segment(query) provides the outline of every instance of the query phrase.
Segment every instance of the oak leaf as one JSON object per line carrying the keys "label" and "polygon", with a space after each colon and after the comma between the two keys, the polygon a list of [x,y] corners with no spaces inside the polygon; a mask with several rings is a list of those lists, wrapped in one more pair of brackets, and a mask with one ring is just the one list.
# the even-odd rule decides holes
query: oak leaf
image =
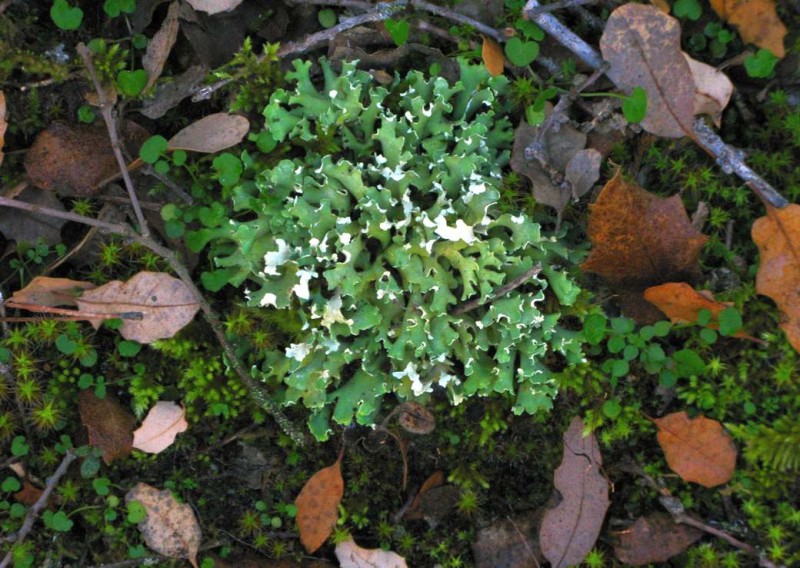
{"label": "oak leaf", "polygon": [[175,437],[189,427],[185,417],[185,409],[173,402],[159,401],[150,410],[139,428],[134,431],[133,447],[142,451],[155,454],[159,453],[174,443]]}
{"label": "oak leaf", "polygon": [[624,179],[619,171],[604,187],[594,205],[590,206],[588,233],[593,246],[592,252],[582,266],[584,270],[599,274],[607,280],[614,291],[619,294],[624,313],[642,323],[651,323],[660,319],[662,314],[642,297],[646,288],[671,281],[692,281],[700,276],[699,253],[708,238],[697,231],[691,223],[679,196],[661,198]]}
{"label": "oak leaf", "polygon": [[140,502],[147,512],[147,517],[137,525],[148,547],[158,553],[171,558],[187,558],[194,568],[198,566],[196,559],[202,537],[201,529],[193,510],[189,504],[179,503],[168,489],[160,491],[154,487],[140,482],[125,495],[126,503],[134,500]]}
{"label": "oak leaf", "polygon": [[338,506],[343,496],[344,486],[341,470],[341,454],[334,464],[319,471],[307,481],[294,503],[297,507],[296,521],[299,529],[301,542],[309,554],[313,553],[322,546],[331,534],[338,518]]}
{"label": "oak leaf", "polygon": [[580,564],[593,547],[602,527],[606,512],[610,504],[608,493],[608,482],[601,473],[602,459],[597,441],[593,434],[584,437],[584,423],[576,416],[563,436],[564,444],[562,461],[555,473],[555,487],[560,494],[561,500],[556,506],[547,510],[543,517],[539,533],[539,540],[542,552],[554,568],[565,568],[569,566]]}
{"label": "oak leaf", "polygon": [[633,525],[618,535],[618,542],[615,547],[615,556],[626,565],[637,566],[665,562],[674,556],[683,552],[692,544],[701,538],[705,533],[697,528],[684,524],[676,523],[671,515],[664,513],[657,513],[638,518]]}
{"label": "oak leaf", "polygon": [[745,43],[752,43],[758,46],[772,51],[775,56],[782,59],[785,55],[784,37],[787,33],[787,29],[777,14],[774,0],[710,0],[711,6],[721,18],[737,28],[741,37]]}
{"label": "oak leaf", "polygon": [[385,568],[408,568],[405,559],[394,552],[380,549],[367,549],[359,547],[351,537],[349,539],[338,543],[335,549],[335,553],[340,564],[340,568],[372,568],[376,567]]}
{"label": "oak leaf", "polygon": [[106,464],[111,464],[115,459],[127,456],[132,449],[133,437],[133,432],[136,422],[135,417],[120,404],[109,396],[102,399],[98,398],[92,391],[86,390],[79,393],[79,410],[82,422],[88,431],[90,444],[101,449],[103,458]]}
{"label": "oak leaf", "polygon": [[[126,282],[113,281],[92,290],[86,291],[77,301],[80,310],[96,314],[117,314],[124,313],[137,314],[137,318],[124,318],[119,332],[126,339],[145,344],[151,343],[157,340],[174,336],[178,331],[191,322],[199,308],[199,303],[189,288],[180,280],[164,273],[140,272]],[[102,321],[89,318],[93,326],[97,329]]]}
{"label": "oak leaf", "polygon": [[496,41],[489,37],[483,35],[482,54],[482,59],[491,76],[497,76],[503,74],[504,68],[504,57],[503,50]]}
{"label": "oak leaf", "polygon": [[756,291],[771,298],[782,312],[784,321],[781,326],[795,350],[800,352],[800,205],[791,204],[779,209],[767,204],[767,215],[756,220],[752,228],[752,237],[760,252],[760,263],[756,279]]}
{"label": "oak leaf", "polygon": [[663,450],[669,467],[684,480],[697,483],[709,488],[725,483],[731,479],[735,469],[737,451],[730,437],[719,422],[700,415],[691,419],[685,411],[669,414],[659,419],[652,420],[658,429],[657,439]]}

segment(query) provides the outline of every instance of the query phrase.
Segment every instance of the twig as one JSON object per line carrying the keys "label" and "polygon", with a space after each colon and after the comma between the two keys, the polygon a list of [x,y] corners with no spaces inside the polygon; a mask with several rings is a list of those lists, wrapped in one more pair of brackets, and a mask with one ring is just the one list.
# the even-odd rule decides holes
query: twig
{"label": "twig", "polygon": [[450,313],[454,316],[460,315],[487,304],[506,295],[523,284],[541,271],[541,265],[537,264],[522,274],[513,279],[507,283],[499,287],[484,301],[479,296],[456,305]]}
{"label": "twig", "polygon": [[77,46],[76,50],[81,57],[94,85],[99,98],[99,107],[107,128],[112,148],[130,198],[132,207],[140,229],[141,235],[145,238],[149,237],[150,231],[146,220],[141,209],[129,171],[127,163],[122,154],[122,149],[119,137],[113,102],[109,100],[105,89],[101,84],[94,66],[91,53],[84,43],[80,42]]}
{"label": "twig", "polygon": [[363,0],[290,0],[287,2],[291,5],[320,5],[341,7],[354,8],[365,10],[370,10],[375,6],[371,3]]}
{"label": "twig", "polygon": [[673,496],[660,479],[656,480],[644,471],[642,467],[631,461],[627,461],[622,464],[622,469],[640,476],[648,485],[660,494],[659,501],[666,510],[673,518],[674,522],[689,525],[726,541],[732,546],[741,550],[759,559],[759,566],[763,568],[785,568],[774,563],[761,555],[755,547],[741,541],[724,531],[711,526],[687,514],[680,499]]}
{"label": "twig", "polygon": [[501,32],[474,19],[444,7],[438,6],[425,0],[411,0],[411,4],[415,9],[419,9],[441,17],[446,19],[474,27],[478,31],[483,34],[491,37],[501,43],[507,41],[505,35]]}
{"label": "twig", "polygon": [[[37,500],[29,510],[14,540],[15,545],[21,544],[25,539],[31,530],[36,519],[40,513],[46,506],[50,496],[60,480],[66,472],[69,466],[78,457],[69,449],[66,453],[63,459],[53,475],[47,481],[43,491]],[[8,552],[4,558],[0,563],[0,568],[6,568],[10,565],[13,555],[13,550]]]}
{"label": "twig", "polygon": [[530,8],[526,5],[523,12],[527,19],[531,19],[538,15],[582,5],[594,4],[598,0],[561,0],[548,4]]}
{"label": "twig", "polygon": [[[767,182],[744,163],[742,153],[726,144],[699,116],[694,123],[691,135],[695,142],[717,161],[725,173],[734,173],[739,177],[764,201],[777,208],[785,207],[789,202]],[[599,69],[603,63],[601,55],[591,46],[580,38],[550,14],[540,14],[532,19],[549,34],[595,70]],[[529,0],[522,12],[526,13],[541,6],[537,0]]]}

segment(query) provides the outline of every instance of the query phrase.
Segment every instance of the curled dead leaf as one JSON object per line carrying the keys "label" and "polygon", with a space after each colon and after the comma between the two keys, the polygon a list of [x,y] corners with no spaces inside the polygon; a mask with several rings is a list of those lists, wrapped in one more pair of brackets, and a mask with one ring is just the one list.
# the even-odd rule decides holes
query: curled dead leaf
{"label": "curled dead leaf", "polygon": [[407,568],[406,560],[395,552],[379,549],[366,549],[358,546],[352,538],[350,538],[337,544],[335,552],[340,564],[340,568]]}
{"label": "curled dead leaf", "polygon": [[689,66],[695,84],[694,115],[705,114],[710,116],[718,128],[721,124],[722,112],[727,105],[733,92],[733,85],[725,74],[711,66],[692,58],[684,52],[683,55]]}
{"label": "curled dead leaf", "polygon": [[185,431],[188,427],[188,423],[185,418],[186,410],[173,402],[159,401],[151,408],[140,427],[134,431],[133,447],[148,453],[158,454],[172,444],[178,434]]}
{"label": "curled dead leaf", "polygon": [[76,299],[82,291],[94,289],[96,287],[91,283],[62,278],[56,278],[37,276],[23,289],[13,293],[7,304],[10,308],[17,304],[29,304],[53,307],[58,306],[77,306]]}

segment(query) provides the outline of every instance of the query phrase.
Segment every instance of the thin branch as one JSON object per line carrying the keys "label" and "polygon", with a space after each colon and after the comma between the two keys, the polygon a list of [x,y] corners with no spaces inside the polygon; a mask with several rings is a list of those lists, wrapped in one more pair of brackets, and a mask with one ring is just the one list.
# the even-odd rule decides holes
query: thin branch
{"label": "thin branch", "polygon": [[597,3],[597,0],[560,0],[549,4],[530,8],[526,5],[523,12],[527,19],[531,19],[538,15],[573,7]]}
{"label": "thin branch", "polygon": [[136,234],[131,228],[126,225],[118,223],[112,223],[66,211],[62,211],[43,206],[20,201],[0,196],[0,206],[4,206],[22,210],[37,214],[41,214],[56,218],[59,218],[88,225],[127,237],[131,237]]}
{"label": "thin branch", "polygon": [[[746,165],[741,152],[733,148],[720,139],[702,119],[697,118],[690,134],[696,143],[715,159],[725,173],[734,173],[764,201],[777,208],[785,207],[789,202],[767,182]],[[571,51],[580,59],[595,70],[600,69],[603,62],[601,55],[591,46],[580,38],[550,14],[540,14],[531,18],[550,35]],[[541,6],[538,0],[529,0],[522,12],[526,14]]]}
{"label": "thin branch", "polygon": [[449,20],[474,27],[478,31],[483,34],[491,37],[502,44],[507,39],[503,33],[472,18],[444,7],[433,4],[425,0],[411,0],[411,5],[416,9],[422,10]]}
{"label": "thin branch", "polygon": [[[67,471],[70,465],[77,457],[70,449],[66,453],[63,459],[53,475],[47,481],[43,491],[37,500],[29,510],[14,540],[14,545],[21,544],[30,532],[37,517],[46,506],[50,496],[60,480]],[[11,549],[0,563],[0,568],[7,568],[11,563],[13,556],[13,551]]]}
{"label": "thin branch", "polygon": [[132,179],[128,170],[128,165],[122,153],[122,148],[118,132],[118,126],[114,110],[114,103],[109,100],[106,92],[100,81],[93,63],[91,53],[84,43],[80,42],[76,49],[83,61],[94,85],[99,98],[99,107],[107,128],[112,149],[124,181],[142,236],[149,237],[149,227],[141,209]]}
{"label": "thin branch", "polygon": [[497,299],[501,298],[522,285],[540,272],[542,268],[539,263],[522,274],[496,289],[485,301],[481,300],[480,296],[466,301],[456,305],[450,313],[454,316],[460,315],[488,304]]}

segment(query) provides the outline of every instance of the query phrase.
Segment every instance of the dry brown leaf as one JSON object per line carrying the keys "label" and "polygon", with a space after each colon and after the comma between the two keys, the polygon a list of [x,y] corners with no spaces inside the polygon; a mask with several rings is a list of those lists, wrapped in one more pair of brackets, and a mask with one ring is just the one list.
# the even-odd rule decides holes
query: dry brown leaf
{"label": "dry brown leaf", "polygon": [[491,38],[483,35],[482,54],[482,59],[491,76],[497,76],[503,74],[504,70],[504,60],[505,62],[503,51],[499,44]]}
{"label": "dry brown leaf", "polygon": [[[696,323],[700,311],[704,309],[712,313],[712,318],[708,326],[713,329],[719,329],[718,319],[720,312],[733,304],[715,301],[713,294],[707,290],[698,291],[686,283],[671,282],[648,288],[644,291],[644,298],[664,312],[673,323]],[[738,331],[732,336],[741,338],[756,339],[742,331]]]}
{"label": "dry brown leaf", "polygon": [[22,479],[22,489],[13,495],[16,501],[24,505],[31,505],[35,504],[43,493],[43,489],[36,486],[26,479]]}
{"label": "dry brown leaf", "polygon": [[683,54],[689,66],[695,85],[694,115],[705,114],[710,116],[718,128],[721,124],[722,112],[727,105],[733,92],[733,85],[725,74],[711,66],[692,58],[684,52]]}
{"label": "dry brown leaf", "polygon": [[22,303],[53,307],[60,306],[77,306],[76,299],[82,291],[94,289],[94,285],[90,283],[63,278],[54,278],[42,276],[37,276],[23,289],[13,293],[7,304],[13,308],[13,304]]}
{"label": "dry brown leaf", "polygon": [[509,518],[503,518],[478,531],[476,541],[472,546],[476,568],[533,568],[542,566],[544,559],[538,542],[538,530],[543,514],[542,508]]}
{"label": "dry brown leaf", "polygon": [[8,125],[7,120],[7,113],[6,102],[4,93],[0,89],[0,165],[2,165],[4,156],[3,150],[4,142],[4,136]]}
{"label": "dry brown leaf", "polygon": [[[38,213],[3,207],[0,211],[0,230],[6,239],[18,242],[36,243],[40,239],[48,245],[53,245],[63,242],[61,235],[61,229],[67,222],[66,220]],[[27,203],[46,207],[61,211],[65,211],[64,205],[54,193],[37,188],[28,186],[14,199]]]}
{"label": "dry brown leaf", "polygon": [[576,201],[590,190],[598,180],[600,176],[600,168],[602,160],[602,155],[596,149],[588,148],[578,152],[570,159],[565,168],[565,178],[571,184],[572,190],[572,198]]}
{"label": "dry brown leaf", "polygon": [[606,512],[610,504],[608,493],[608,483],[601,471],[602,459],[597,441],[593,434],[583,437],[584,425],[580,417],[574,417],[563,437],[564,445],[562,461],[555,473],[555,486],[562,499],[556,506],[547,510],[543,517],[539,533],[539,540],[542,552],[555,568],[565,568],[569,566],[580,564],[593,547],[602,527]]}
{"label": "dry brown leaf", "polygon": [[619,171],[605,186],[590,210],[588,233],[593,246],[590,256],[582,266],[584,270],[597,273],[604,277],[619,296],[624,313],[642,323],[651,323],[662,318],[661,313],[643,298],[643,289],[670,281],[693,281],[700,275],[699,254],[707,238],[693,227],[679,197],[661,198],[624,179]]}
{"label": "dry brown leaf", "polygon": [[444,484],[444,475],[442,471],[437,470],[424,481],[417,494],[410,505],[405,511],[403,515],[405,519],[414,520],[422,519],[423,515],[419,510],[421,496],[428,491],[441,486]]}
{"label": "dry brown leaf", "polygon": [[151,408],[140,427],[134,432],[133,447],[147,453],[158,454],[173,443],[177,434],[185,431],[188,427],[188,423],[185,418],[185,409],[173,402],[159,401]]}
{"label": "dry brown leaf", "polygon": [[756,220],[752,227],[752,237],[760,252],[760,261],[756,281],[756,291],[760,294],[770,297],[776,304],[782,313],[784,321],[781,326],[795,350],[800,351],[800,251],[800,205],[792,204],[780,209],[767,205],[767,215]]}
{"label": "dry brown leaf", "polygon": [[244,0],[186,0],[195,10],[207,12],[209,14],[216,14],[222,12],[227,12],[236,8]]}
{"label": "dry brown leaf", "polygon": [[299,529],[301,542],[309,554],[313,553],[322,546],[331,534],[338,518],[338,506],[343,496],[344,486],[341,471],[341,462],[341,454],[334,464],[319,471],[307,481],[294,503],[297,507],[296,521]]}
{"label": "dry brown leaf", "polygon": [[200,65],[193,65],[180,75],[171,77],[171,81],[156,85],[153,97],[143,101],[140,113],[151,119],[156,119],[161,117],[168,111],[176,106],[184,99],[192,95],[196,87],[202,83],[208,71],[207,67]]}
{"label": "dry brown leaf", "polygon": [[365,549],[358,546],[352,538],[336,544],[335,553],[340,564],[340,568],[408,568],[405,559],[396,553],[391,551],[387,551],[380,549]]}
{"label": "dry brown leaf", "polygon": [[683,552],[692,544],[701,538],[705,533],[697,528],[684,524],[676,523],[671,515],[664,513],[656,513],[644,517],[640,517],[627,529],[618,534],[619,541],[615,548],[615,556],[626,565],[637,566],[665,562],[674,556]]}
{"label": "dry brown leaf", "polygon": [[[24,165],[31,182],[37,187],[55,192],[64,196],[84,197],[96,194],[100,188],[99,183],[119,173],[119,167],[110,144],[106,128],[100,124],[92,125],[70,125],[60,122],[53,122],[43,131],[37,137],[26,156]],[[143,129],[128,120],[122,133],[124,139],[129,140],[132,148],[138,150],[139,145],[150,135]]]}
{"label": "dry brown leaf", "polygon": [[131,451],[133,439],[133,432],[136,422],[135,417],[110,396],[100,399],[91,390],[84,390],[79,395],[79,410],[82,422],[88,430],[90,444],[101,449],[105,464],[111,464],[115,459],[127,456]]}
{"label": "dry brown leaf", "polygon": [[171,558],[186,558],[196,568],[197,564],[196,558],[202,537],[201,528],[190,505],[176,501],[170,490],[159,490],[149,485],[140,482],[125,495],[126,503],[134,500],[142,503],[147,512],[147,518],[137,525],[148,547],[158,553]]}
{"label": "dry brown leaf", "polygon": [[408,432],[416,434],[427,434],[435,430],[436,422],[432,413],[419,403],[412,401],[408,401],[401,404],[398,420],[399,425]]}
{"label": "dry brown leaf", "polygon": [[771,51],[779,58],[785,57],[784,38],[788,30],[777,15],[774,0],[710,0],[711,6],[721,18],[737,28],[741,37],[745,43],[751,43]]}
{"label": "dry brown leaf", "polygon": [[[141,319],[124,319],[119,331],[124,338],[146,344],[157,340],[174,336],[178,331],[191,322],[199,308],[199,304],[188,287],[180,280],[164,273],[140,272],[126,282],[114,281],[84,293],[77,301],[80,310],[97,314],[142,313]],[[89,319],[94,327],[98,328],[102,321]]]}
{"label": "dry brown leaf", "polygon": [[170,5],[166,16],[160,28],[148,42],[146,52],[142,59],[142,67],[147,72],[148,78],[147,84],[145,90],[150,89],[162,73],[165,64],[178,35],[179,27],[178,14],[179,16],[179,3],[174,0]]}
{"label": "dry brown leaf", "polygon": [[691,72],[680,48],[681,32],[678,21],[654,6],[627,3],[614,10],[608,20],[600,42],[600,46],[604,59],[611,65],[607,74],[616,85],[627,92],[631,92],[635,87],[643,87],[647,93],[647,113],[641,124],[644,129],[658,136],[676,138],[693,134],[695,88]]}
{"label": "dry brown leaf", "polygon": [[665,454],[669,467],[686,481],[694,482],[709,488],[725,483],[731,479],[735,469],[737,451],[730,437],[723,429],[720,423],[700,415],[692,419],[683,411],[667,415],[662,418],[652,420],[659,430],[657,438]]}
{"label": "dry brown leaf", "polygon": [[249,130],[249,121],[243,116],[227,113],[216,113],[205,117],[187,126],[172,137],[168,142],[168,149],[173,150],[180,149],[204,153],[215,153],[240,143]]}

